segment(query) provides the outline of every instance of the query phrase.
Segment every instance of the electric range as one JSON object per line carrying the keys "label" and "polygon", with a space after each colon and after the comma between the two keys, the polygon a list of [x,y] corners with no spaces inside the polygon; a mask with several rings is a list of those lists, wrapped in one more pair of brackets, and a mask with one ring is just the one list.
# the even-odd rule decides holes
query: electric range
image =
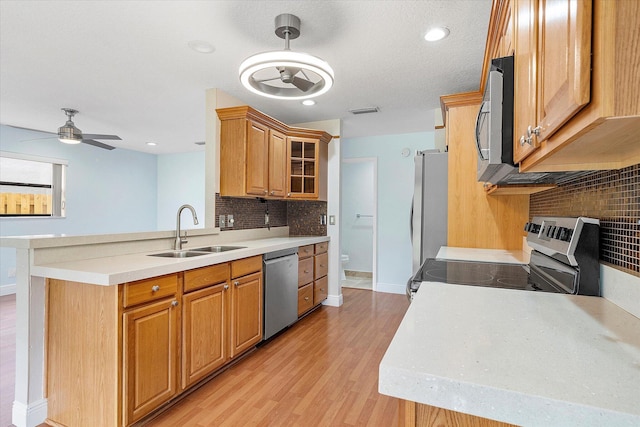
{"label": "electric range", "polygon": [[462,285],[504,288],[529,291],[535,291],[600,296],[599,257],[599,220],[585,217],[535,217],[523,227],[527,233],[527,242],[532,250],[529,264],[518,264],[449,260],[429,258],[424,261],[419,269],[407,283],[407,296],[411,301],[423,281]]}

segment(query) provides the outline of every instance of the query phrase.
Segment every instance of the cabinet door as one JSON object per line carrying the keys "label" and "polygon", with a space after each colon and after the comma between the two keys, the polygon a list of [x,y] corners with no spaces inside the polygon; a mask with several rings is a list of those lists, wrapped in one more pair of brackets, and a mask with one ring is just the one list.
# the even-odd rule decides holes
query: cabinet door
{"label": "cabinet door", "polygon": [[536,69],[537,29],[536,21],[537,17],[537,0],[516,0],[514,35],[515,54],[514,61],[514,126],[513,130],[514,138],[514,162],[517,163],[535,150],[536,146],[525,142],[528,126],[533,125],[537,119],[536,114],[537,90]]}
{"label": "cabinet door", "polygon": [[294,138],[290,137],[288,140],[288,149],[289,159],[287,169],[288,182],[287,185],[287,197],[293,198],[312,199],[318,199],[319,171],[319,140],[307,138]]}
{"label": "cabinet door", "polygon": [[233,279],[231,297],[231,336],[230,357],[233,358],[260,342],[262,338],[263,299],[262,272],[240,277],[242,278]]}
{"label": "cabinet door", "polygon": [[[268,181],[268,163],[269,131],[268,127],[248,119],[247,124],[247,147],[246,156],[246,193],[258,196],[263,196],[267,195]],[[240,165],[235,166],[240,168]]]}
{"label": "cabinet door", "polygon": [[182,388],[184,389],[188,387],[225,364],[228,352],[228,339],[226,325],[228,306],[227,298],[228,282],[224,282],[183,296],[183,315],[182,354]]}
{"label": "cabinet door", "polygon": [[129,425],[147,414],[176,395],[178,389],[177,385],[178,361],[178,314],[177,301],[173,299],[169,299],[148,304],[124,313],[123,318],[123,400],[125,424]]}
{"label": "cabinet door", "polygon": [[286,193],[287,154],[287,142],[286,137],[284,134],[274,131],[270,131],[269,148],[269,196],[276,197],[285,197]]}
{"label": "cabinet door", "polygon": [[539,129],[538,141],[544,141],[590,101],[591,29],[592,0],[575,1],[567,0],[540,0],[538,10],[539,22],[537,55],[538,77],[539,84],[537,105],[538,109],[536,125]]}

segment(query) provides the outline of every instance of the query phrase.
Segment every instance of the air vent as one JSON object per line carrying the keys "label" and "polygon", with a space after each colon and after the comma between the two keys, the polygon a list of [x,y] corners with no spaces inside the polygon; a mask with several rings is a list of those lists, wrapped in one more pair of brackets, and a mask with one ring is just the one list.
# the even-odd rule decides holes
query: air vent
{"label": "air vent", "polygon": [[377,107],[369,107],[367,108],[355,109],[347,110],[351,113],[355,115],[366,114],[379,112],[379,108]]}

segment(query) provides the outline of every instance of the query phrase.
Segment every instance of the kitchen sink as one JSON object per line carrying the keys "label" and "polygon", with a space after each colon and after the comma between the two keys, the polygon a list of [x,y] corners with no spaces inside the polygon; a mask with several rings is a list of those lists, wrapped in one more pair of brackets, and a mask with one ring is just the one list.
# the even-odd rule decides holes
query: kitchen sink
{"label": "kitchen sink", "polygon": [[247,247],[241,246],[210,246],[208,247],[198,248],[192,249],[192,251],[201,252],[215,253],[224,252],[232,250],[242,249]]}
{"label": "kitchen sink", "polygon": [[148,256],[162,257],[173,258],[184,258],[200,256],[207,255],[209,252],[197,252],[190,250],[185,250],[181,251],[173,251],[161,253],[153,254],[149,254]]}
{"label": "kitchen sink", "polygon": [[247,248],[243,246],[210,246],[208,247],[196,248],[192,249],[178,250],[154,254],[149,254],[148,256],[162,257],[173,258],[184,258],[201,256],[213,253],[219,253],[234,250]]}

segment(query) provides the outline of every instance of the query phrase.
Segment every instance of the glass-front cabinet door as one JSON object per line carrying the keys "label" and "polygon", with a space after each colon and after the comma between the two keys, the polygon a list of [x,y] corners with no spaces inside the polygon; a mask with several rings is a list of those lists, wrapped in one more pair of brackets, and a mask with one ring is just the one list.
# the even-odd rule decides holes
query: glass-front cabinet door
{"label": "glass-front cabinet door", "polygon": [[288,144],[289,159],[288,168],[288,188],[287,197],[292,198],[304,198],[306,199],[318,197],[318,173],[319,151],[319,140],[315,139],[306,138],[288,137]]}

